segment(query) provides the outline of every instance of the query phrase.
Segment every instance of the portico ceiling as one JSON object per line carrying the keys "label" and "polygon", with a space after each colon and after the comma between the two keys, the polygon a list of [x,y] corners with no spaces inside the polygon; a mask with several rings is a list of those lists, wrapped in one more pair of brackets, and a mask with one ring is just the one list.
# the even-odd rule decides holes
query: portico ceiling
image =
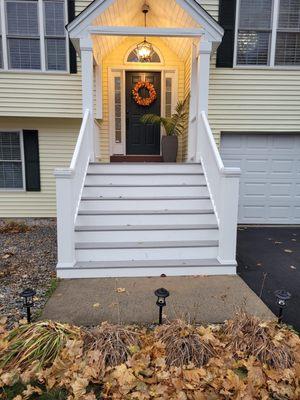
{"label": "portico ceiling", "polygon": [[[147,19],[147,26],[152,27],[177,28],[198,28],[201,26],[174,0],[147,0],[147,4],[151,7]],[[145,2],[144,0],[117,0],[112,4],[101,14],[94,19],[93,26],[144,26],[144,17],[142,13],[142,7]],[[177,54],[180,59],[184,59],[189,53],[191,45],[191,39],[185,38],[163,38],[167,45]],[[97,36],[94,40],[103,58],[116,46],[119,45],[122,38],[119,37]]]}
{"label": "portico ceiling", "polygon": [[[207,40],[213,43],[213,49],[216,49],[222,38],[224,32],[222,28],[201,6],[198,0],[146,0],[150,7],[150,11],[148,15],[148,26],[154,30],[164,29],[169,35],[165,34],[163,39],[174,52],[178,55],[180,59],[185,59],[189,53],[191,48],[191,38],[187,38],[192,29],[198,29],[200,37],[204,31]],[[71,38],[76,48],[80,51],[79,44],[79,38],[87,38],[91,26],[100,28],[103,27],[103,33],[95,28],[91,33],[93,37],[97,59],[105,56],[123,40],[126,39],[121,36],[111,36],[112,27],[116,27],[116,31],[122,29],[125,37],[130,27],[143,27],[144,21],[142,11],[142,7],[145,0],[95,0],[79,14],[73,21],[69,23],[67,28]],[[174,36],[174,28],[176,31],[176,39]],[[104,36],[106,31],[108,36]]]}

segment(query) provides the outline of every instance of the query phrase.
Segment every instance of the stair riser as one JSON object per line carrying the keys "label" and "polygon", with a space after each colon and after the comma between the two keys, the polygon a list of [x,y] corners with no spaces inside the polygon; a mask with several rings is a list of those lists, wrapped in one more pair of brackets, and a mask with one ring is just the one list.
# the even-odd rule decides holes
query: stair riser
{"label": "stair riser", "polygon": [[95,196],[108,197],[154,197],[152,196],[161,197],[170,197],[195,196],[208,196],[208,191],[207,187],[187,187],[183,186],[167,187],[166,186],[150,187],[145,186],[141,187],[137,187],[131,186],[133,187],[85,187],[83,191],[83,197],[91,197]]}
{"label": "stair riser", "polygon": [[185,259],[208,258],[216,258],[218,253],[218,247],[189,247],[183,248],[143,248],[121,249],[92,249],[82,250],[80,249],[75,251],[77,261],[116,261],[120,260],[124,261],[135,260],[155,260],[178,259],[180,260]]}
{"label": "stair riser", "polygon": [[139,172],[140,173],[200,173],[203,171],[200,164],[168,164],[152,163],[154,164],[146,163],[142,164],[126,163],[120,163],[122,164],[114,163],[109,164],[91,164],[88,171],[95,173],[118,173],[122,174]]}
{"label": "stair riser", "polygon": [[206,184],[205,179],[203,175],[123,175],[87,175],[86,179],[85,184],[90,185],[94,184],[101,185],[165,185],[196,185]]}
{"label": "stair riser", "polygon": [[193,240],[218,240],[219,232],[217,229],[205,229],[201,230],[159,230],[147,231],[143,230],[139,231],[103,231],[81,232],[75,232],[75,242],[125,242],[154,241],[175,241],[186,240],[184,241]]}
{"label": "stair riser", "polygon": [[58,278],[66,279],[91,278],[118,277],[136,277],[159,276],[163,274],[170,276],[189,276],[212,275],[236,275],[236,266],[218,267],[196,267],[178,267],[138,268],[124,268],[102,269],[81,269],[77,268],[65,270],[61,269],[58,269],[57,274]]}
{"label": "stair riser", "polygon": [[214,214],[182,214],[160,215],[153,214],[147,215],[128,215],[79,215],[77,218],[76,225],[99,226],[103,225],[107,226],[112,225],[154,225],[197,224],[216,224],[216,219]]}
{"label": "stair riser", "polygon": [[79,210],[85,211],[90,210],[117,211],[124,210],[128,211],[139,210],[192,210],[199,209],[203,210],[212,209],[212,205],[210,200],[204,200],[202,199],[194,200],[130,200],[119,199],[121,200],[103,200],[81,201]]}

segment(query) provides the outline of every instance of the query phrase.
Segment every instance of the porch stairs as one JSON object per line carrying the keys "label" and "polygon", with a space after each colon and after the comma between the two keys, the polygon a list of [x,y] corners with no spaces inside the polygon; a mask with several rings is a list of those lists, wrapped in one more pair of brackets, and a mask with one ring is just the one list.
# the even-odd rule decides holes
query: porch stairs
{"label": "porch stairs", "polygon": [[[75,263],[70,278],[85,278],[131,276],[191,275],[235,274],[235,265],[224,265],[218,261],[219,245],[219,229],[207,185],[206,179],[200,164],[132,163],[108,164],[90,163],[86,175],[75,224]],[[57,270],[60,277],[68,277],[68,270]]]}

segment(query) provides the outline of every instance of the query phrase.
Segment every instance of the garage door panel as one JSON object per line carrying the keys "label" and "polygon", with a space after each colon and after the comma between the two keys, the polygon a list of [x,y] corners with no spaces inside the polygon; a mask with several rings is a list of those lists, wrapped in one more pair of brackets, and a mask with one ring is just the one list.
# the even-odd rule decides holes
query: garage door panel
{"label": "garage door panel", "polygon": [[258,223],[291,224],[300,223],[300,135],[280,134],[268,134],[264,135],[254,134],[223,134],[221,142],[221,153],[225,166],[241,168],[242,172],[240,186],[239,223]]}
{"label": "garage door panel", "polygon": [[240,189],[242,193],[245,198],[250,198],[256,196],[261,197],[265,197],[266,189],[266,183],[262,182],[241,182],[240,187]]}
{"label": "garage door panel", "polygon": [[294,188],[294,185],[291,183],[274,182],[270,182],[269,186],[270,194],[271,197],[276,198],[281,197],[279,198],[285,197],[289,199]]}

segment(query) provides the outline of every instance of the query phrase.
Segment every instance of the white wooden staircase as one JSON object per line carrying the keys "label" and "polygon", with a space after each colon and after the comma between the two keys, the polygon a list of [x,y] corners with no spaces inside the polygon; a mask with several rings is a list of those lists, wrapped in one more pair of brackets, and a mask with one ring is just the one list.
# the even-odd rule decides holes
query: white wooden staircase
{"label": "white wooden staircase", "polygon": [[[232,184],[233,171],[222,171],[215,177],[220,181],[208,182],[210,175],[215,173],[213,165],[207,170],[210,160],[203,157],[206,167],[200,163],[171,164],[159,163],[119,163],[109,164],[91,163],[82,150],[85,136],[83,128],[82,139],[74,153],[73,166],[68,170],[57,170],[58,240],[59,251],[58,276],[62,278],[79,278],[174,275],[212,275],[235,274],[235,240],[236,220],[230,221],[231,216],[236,214],[237,204],[232,204],[234,211],[223,207],[235,193]],[[217,198],[213,197],[218,190]],[[59,207],[66,208],[63,212]]]}

